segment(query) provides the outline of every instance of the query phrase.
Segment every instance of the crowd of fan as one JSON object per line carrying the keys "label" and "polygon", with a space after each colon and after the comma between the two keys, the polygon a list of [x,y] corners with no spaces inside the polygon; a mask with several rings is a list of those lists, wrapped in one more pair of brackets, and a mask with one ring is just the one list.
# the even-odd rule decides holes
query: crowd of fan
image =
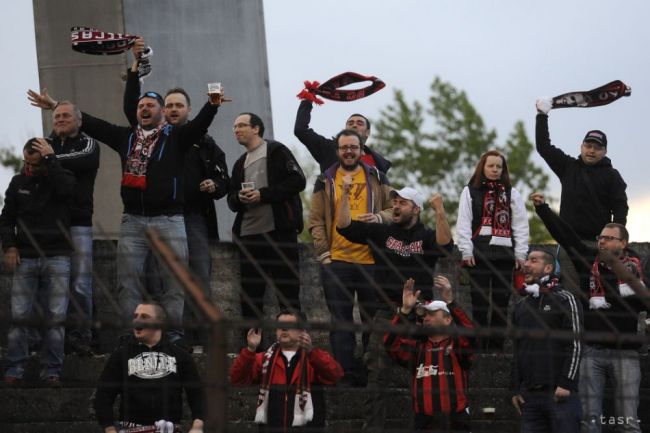
{"label": "crowd of fan", "polygon": [[[467,374],[477,353],[503,352],[509,299],[515,297],[510,318],[513,331],[512,402],[522,417],[522,432],[578,432],[598,432],[602,427],[602,403],[607,376],[615,383],[616,416],[625,420],[623,431],[640,431],[637,416],[640,383],[638,314],[648,308],[642,266],[628,246],[626,185],[607,157],[607,137],[601,130],[588,131],[576,159],[550,143],[548,125],[549,101],[537,100],[536,148],[562,183],[560,215],[551,210],[540,193],[530,196],[537,214],[560,246],[557,251],[529,248],[529,226],[524,197],[512,186],[505,155],[492,149],[484,153],[460,196],[455,244],[440,193],[426,199],[413,187],[392,189],[388,180],[391,162],[366,144],[372,128],[365,115],[352,114],[334,139],[323,137],[310,128],[312,101],[300,102],[294,132],[320,166],[306,220],[320,269],[323,292],[333,324],[352,324],[355,298],[362,322],[391,332],[363,332],[363,368],[355,357],[356,335],[349,327],[334,327],[329,335],[332,354],[313,346],[301,308],[297,236],[304,229],[301,196],[307,178],[290,150],[280,142],[264,138],[264,122],[254,112],[241,113],[233,122],[234,139],[246,149],[228,175],[225,154],[206,132],[224,99],[222,94],[212,95],[192,120],[190,98],[183,88],[173,88],[164,95],[141,91],[137,65],[145,43],[140,38],[133,47],[134,61],[127,75],[123,109],[130,126],[117,126],[80,111],[71,101],[56,101],[46,92],[28,92],[31,104],[53,112],[53,131],[49,137],[30,139],[23,148],[24,167],[7,188],[0,223],[5,269],[12,272],[11,306],[14,325],[9,332],[4,383],[12,387],[21,385],[32,334],[25,325],[41,309],[48,322],[43,334],[43,380],[52,386],[60,383],[65,351],[92,356],[92,225],[94,181],[99,165],[99,141],[118,153],[122,164],[121,195],[124,207],[117,249],[118,299],[125,328],[118,348],[110,357],[100,379],[95,404],[98,421],[107,433],[153,425],[160,432],[179,431],[183,388],[192,409],[192,433],[204,430],[200,379],[188,348],[205,344],[204,336],[185,333],[182,324],[193,313],[185,305],[183,288],[152,256],[145,230],[156,227],[180,260],[188,264],[206,290],[210,287],[212,241],[218,236],[214,201],[224,197],[236,216],[232,231],[240,259],[242,317],[250,322],[264,317],[264,292],[272,287],[282,311],[277,317],[276,342],[264,344],[258,327],[244,331],[246,344],[232,365],[229,378],[234,385],[260,385],[255,421],[267,431],[284,431],[299,427],[324,428],[325,414],[322,384],[367,388],[364,431],[383,431],[390,402],[386,391],[390,366],[398,364],[410,369],[414,429],[432,431],[470,431],[472,417]],[[471,318],[454,298],[454,282],[435,272],[438,259],[450,259],[456,244],[471,285]],[[435,228],[427,227],[420,219],[427,206],[433,210]],[[120,419],[114,419],[112,406],[121,394]],[[66,317],[76,317],[79,326],[65,330]],[[159,277],[141,281],[148,269]],[[169,322],[164,334],[158,325]]]}

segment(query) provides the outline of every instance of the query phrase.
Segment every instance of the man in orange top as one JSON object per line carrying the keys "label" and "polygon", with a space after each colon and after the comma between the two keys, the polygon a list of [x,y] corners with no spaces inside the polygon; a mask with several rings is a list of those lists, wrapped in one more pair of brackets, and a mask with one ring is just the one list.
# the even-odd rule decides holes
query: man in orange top
{"label": "man in orange top", "polygon": [[[350,242],[336,231],[335,223],[339,214],[344,180],[351,185],[349,192],[349,202],[352,219],[365,222],[386,223],[392,222],[392,213],[389,183],[384,174],[361,161],[363,140],[356,130],[345,129],[336,136],[338,162],[334,164],[318,177],[315,184],[311,204],[308,226],[314,241],[314,247],[316,255],[321,264],[321,278],[327,305],[334,323],[351,323],[353,319],[353,305],[355,292],[361,309],[360,316],[365,324],[372,320],[377,297],[372,284],[375,262],[369,246]],[[333,353],[345,372],[343,382],[352,385],[360,384],[358,378],[354,371],[354,360],[353,356],[356,344],[354,332],[334,330],[330,334],[330,341]],[[363,343],[367,347],[368,335],[364,334]]]}

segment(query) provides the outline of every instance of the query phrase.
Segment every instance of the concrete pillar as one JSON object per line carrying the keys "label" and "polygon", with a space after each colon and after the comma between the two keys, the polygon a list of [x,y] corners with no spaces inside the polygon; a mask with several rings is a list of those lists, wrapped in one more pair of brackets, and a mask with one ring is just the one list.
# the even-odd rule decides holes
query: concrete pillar
{"label": "concrete pillar", "polygon": [[[252,111],[261,116],[265,123],[268,137],[273,136],[262,0],[75,0],[33,0],[40,85],[48,88],[57,99],[69,99],[77,103],[82,110],[116,124],[127,125],[122,110],[123,74],[131,60],[130,55],[92,56],[72,51],[70,41],[70,26],[91,26],[101,30],[141,35],[154,50],[152,61],[153,72],[144,82],[142,91],[153,90],[163,93],[171,87],[182,86],[189,92],[195,115],[206,100],[207,82],[223,82],[225,93],[235,101],[222,107],[209,132],[226,153],[229,169],[243,150],[233,138],[231,130],[233,120],[241,111]],[[121,171],[117,155],[109,148],[102,146],[101,166],[95,189],[95,233],[97,238],[116,239],[122,208],[119,190]],[[230,239],[230,230],[234,216],[227,208],[223,199],[217,205],[221,239]],[[50,113],[44,113],[44,131],[51,131]]]}

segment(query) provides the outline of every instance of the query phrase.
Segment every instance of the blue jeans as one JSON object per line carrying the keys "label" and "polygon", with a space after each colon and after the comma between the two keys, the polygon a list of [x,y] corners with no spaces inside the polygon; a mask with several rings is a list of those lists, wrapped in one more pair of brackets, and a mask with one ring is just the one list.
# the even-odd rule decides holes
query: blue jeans
{"label": "blue jeans", "polygon": [[[63,364],[65,328],[61,323],[66,320],[66,314],[69,300],[68,296],[70,269],[70,259],[67,255],[42,258],[22,258],[14,273],[11,291],[11,299],[12,317],[14,321],[18,321],[42,319],[45,323],[43,340],[44,364],[40,377],[55,376],[60,376]],[[29,354],[28,345],[28,329],[23,326],[12,326],[8,335],[8,348],[7,359],[9,368],[4,375],[19,378],[23,378],[25,362]]]}
{"label": "blue jeans", "polygon": [[78,323],[68,331],[68,340],[78,342],[89,345],[92,339],[91,324],[93,317],[93,301],[92,278],[93,254],[93,247],[92,226],[71,226],[70,232],[74,248],[74,252],[71,257],[70,262],[70,294],[71,298],[69,315],[70,319]]}
{"label": "blue jeans", "polygon": [[[212,268],[211,243],[208,233],[208,227],[206,218],[203,214],[195,213],[187,213],[184,215],[185,221],[185,228],[187,237],[189,264],[190,270],[195,274],[207,296],[210,297],[210,280]],[[207,337],[205,332],[200,329],[200,325],[201,315],[197,315],[196,310],[192,303],[186,302],[184,310],[184,321],[189,329],[185,330],[187,338],[192,344],[203,345]]]}
{"label": "blue jeans", "polygon": [[524,391],[520,392],[525,402],[521,405],[522,417],[521,433],[578,433],[580,429],[581,413],[580,399],[576,393],[572,393],[567,399],[559,402],[554,402],[554,389],[543,391]]}
{"label": "blue jeans", "polygon": [[[638,422],[637,410],[639,402],[639,389],[641,378],[638,350],[620,350],[586,345],[581,363],[579,383],[583,406],[584,417],[582,433],[600,433],[603,425],[615,426],[619,432],[641,432]],[[615,414],[603,414],[602,405],[606,381],[609,376],[614,389]]]}
{"label": "blue jeans", "polygon": [[[133,313],[138,304],[150,297],[146,290],[142,285],[140,279],[143,274],[145,262],[150,250],[145,231],[149,228],[156,228],[159,232],[162,239],[166,241],[179,259],[181,263],[187,264],[187,242],[183,215],[142,216],[123,213],[117,255],[118,287],[118,295],[127,334],[131,332],[130,324]],[[182,324],[184,301],[184,293],[182,287],[168,271],[166,266],[161,263],[162,281],[162,290],[158,300],[166,312],[169,325],[168,334],[171,341],[179,340],[183,336]]]}
{"label": "blue jeans", "polygon": [[[374,265],[361,265],[338,261],[334,261],[330,264],[321,266],[321,278],[326,301],[333,323],[353,323],[353,309],[355,292],[360,308],[360,316],[363,323],[368,325],[372,322],[377,303],[377,299],[372,283],[374,276]],[[356,346],[356,340],[354,331],[334,330],[330,332],[330,342],[334,356],[346,373],[352,373],[354,366],[354,354]],[[365,349],[368,345],[369,333],[364,333],[362,341]]]}

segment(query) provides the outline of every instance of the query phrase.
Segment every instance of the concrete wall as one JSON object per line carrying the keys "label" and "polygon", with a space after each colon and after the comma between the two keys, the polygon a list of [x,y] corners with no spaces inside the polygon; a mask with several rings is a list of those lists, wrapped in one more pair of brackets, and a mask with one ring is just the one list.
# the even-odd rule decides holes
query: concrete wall
{"label": "concrete wall", "polygon": [[[143,90],[153,90],[163,93],[170,87],[182,86],[189,92],[196,114],[206,100],[207,82],[223,82],[225,92],[235,101],[223,106],[209,131],[226,153],[229,168],[243,151],[231,134],[232,121],[241,111],[251,111],[260,115],[267,125],[268,137],[273,135],[262,0],[252,0],[33,0],[39,73],[41,87],[47,87],[56,99],[69,99],[78,103],[82,110],[117,124],[127,124],[122,112],[123,72],[131,60],[130,55],[94,56],[77,53],[71,49],[69,35],[71,26],[91,26],[102,30],[141,35],[154,50],[152,75],[144,81]],[[95,230],[97,238],[116,239],[122,208],[119,193],[120,170],[118,158],[112,150],[102,146],[101,166],[95,190]],[[230,239],[230,229],[234,216],[227,208],[223,199],[217,205],[221,239]],[[44,113],[44,130],[51,130],[50,113]]]}

